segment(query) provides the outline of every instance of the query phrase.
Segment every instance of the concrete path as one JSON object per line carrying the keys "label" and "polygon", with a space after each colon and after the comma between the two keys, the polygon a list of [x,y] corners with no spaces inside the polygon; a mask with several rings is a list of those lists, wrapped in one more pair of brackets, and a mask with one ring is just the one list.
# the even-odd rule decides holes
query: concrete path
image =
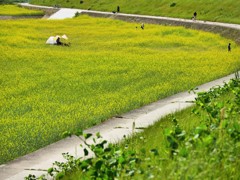
{"label": "concrete path", "polygon": [[73,18],[77,12],[79,13],[83,12],[81,11],[83,10],[75,9],[61,8],[61,9],[49,17],[48,19],[60,19]]}
{"label": "concrete path", "polygon": [[[83,132],[87,133],[91,133],[95,134],[100,131],[101,136],[109,142],[116,143],[124,137],[133,134],[132,127],[134,121],[136,128],[143,127],[147,127],[153,124],[160,119],[165,116],[171,113],[182,110],[192,105],[191,101],[194,101],[196,96],[195,94],[190,94],[187,92],[183,92],[172,96],[158,101],[143,107],[117,117],[114,117],[98,125],[88,129]],[[38,175],[45,174],[47,169],[52,166],[52,162],[58,161],[62,162],[63,160],[62,153],[67,152],[77,157],[83,156],[83,152],[79,145],[82,144],[81,139],[75,136],[70,137],[59,141],[37,151],[0,166],[0,179],[2,180],[6,179],[11,180],[20,180],[29,174],[33,174]],[[211,87],[225,84],[222,82],[227,82],[231,79],[234,78],[234,74],[233,74],[226,77],[204,84],[198,87],[200,89],[197,91],[208,91]],[[142,131],[137,129],[134,132]]]}
{"label": "concrete path", "polygon": [[58,11],[54,13],[47,19],[60,19],[73,18],[77,12],[81,13],[83,11],[80,9],[65,8],[61,8],[46,6],[34,5],[27,3],[19,3],[20,6],[31,8],[34,8],[42,10],[53,10]]}
{"label": "concrete path", "polygon": [[[179,22],[190,23],[194,23],[198,24],[215,26],[224,27],[240,30],[240,24],[223,23],[219,22],[214,22],[197,20],[195,21],[188,19],[174,18],[157,16],[141,15],[133,14],[117,13],[113,14],[112,12],[107,12],[97,11],[78,9],[64,8],[60,8],[58,9],[60,10],[48,18],[51,19],[61,19],[70,18],[74,17],[76,12],[92,15],[95,14],[95,15],[116,16],[120,17],[139,18],[144,18],[151,19],[172,21],[175,22],[175,21]],[[26,7],[35,8],[33,7],[43,9],[45,8],[48,9],[57,9],[53,7],[34,5],[26,3],[19,3],[19,5]]]}

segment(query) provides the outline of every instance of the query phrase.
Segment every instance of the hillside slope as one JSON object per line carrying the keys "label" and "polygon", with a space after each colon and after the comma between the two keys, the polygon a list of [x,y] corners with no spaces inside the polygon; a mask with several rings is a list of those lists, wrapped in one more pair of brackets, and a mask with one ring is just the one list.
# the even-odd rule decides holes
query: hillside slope
{"label": "hillside slope", "polygon": [[89,1],[81,0],[57,0],[53,1],[49,0],[31,0],[30,3],[34,4],[47,5],[52,6],[57,5],[61,7],[65,7],[86,9],[106,11],[117,11],[117,6],[121,7],[120,8],[120,12],[127,13],[141,14],[152,15],[164,16],[184,18],[188,19],[192,18],[194,12],[197,12],[197,19],[213,21],[226,22],[235,23],[240,24],[240,1],[230,0],[207,0],[209,1],[203,0],[194,1],[192,0],[174,0],[176,1],[168,0],[154,0],[150,1],[144,0],[118,0],[114,1],[108,0],[87,0]]}

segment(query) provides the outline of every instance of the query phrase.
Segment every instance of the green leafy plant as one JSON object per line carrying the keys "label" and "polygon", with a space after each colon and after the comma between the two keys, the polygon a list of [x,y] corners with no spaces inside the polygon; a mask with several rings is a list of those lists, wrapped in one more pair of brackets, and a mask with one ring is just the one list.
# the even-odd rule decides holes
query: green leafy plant
{"label": "green leafy plant", "polygon": [[176,3],[174,2],[170,4],[170,7],[175,7],[176,5]]}
{"label": "green leafy plant", "polygon": [[[133,176],[136,170],[139,163],[141,162],[137,155],[135,151],[127,149],[121,149],[121,148],[111,144],[107,145],[107,141],[102,139],[100,134],[98,132],[93,139],[94,144],[88,144],[87,140],[92,137],[92,134],[80,134],[81,131],[76,134],[83,140],[85,146],[81,146],[84,153],[84,157],[80,158],[76,158],[68,153],[63,153],[63,156],[66,162],[55,162],[52,167],[47,170],[47,174],[56,179],[60,179],[67,175],[75,171],[79,171],[86,174],[91,178],[96,179],[113,179],[120,176],[124,172],[128,176]],[[36,180],[40,178],[34,175],[30,175],[24,179],[29,180]],[[64,135],[71,135],[67,131]],[[89,156],[90,152],[93,153],[93,156]],[[45,175],[41,177],[46,177]]]}

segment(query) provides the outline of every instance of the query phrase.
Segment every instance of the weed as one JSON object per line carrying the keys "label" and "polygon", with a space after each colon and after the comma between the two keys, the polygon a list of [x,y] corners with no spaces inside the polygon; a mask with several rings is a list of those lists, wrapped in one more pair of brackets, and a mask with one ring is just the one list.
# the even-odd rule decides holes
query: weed
{"label": "weed", "polygon": [[176,5],[176,3],[174,2],[170,4],[170,7],[175,7]]}

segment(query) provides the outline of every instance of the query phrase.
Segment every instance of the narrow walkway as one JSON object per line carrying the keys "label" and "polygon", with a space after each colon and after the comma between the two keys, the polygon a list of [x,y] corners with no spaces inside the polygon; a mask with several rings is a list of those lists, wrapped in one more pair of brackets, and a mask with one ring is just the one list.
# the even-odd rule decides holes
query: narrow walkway
{"label": "narrow walkway", "polygon": [[[152,19],[165,20],[191,23],[195,23],[204,25],[208,25],[225,27],[229,28],[236,29],[240,30],[240,25],[238,24],[224,23],[218,22],[214,22],[197,20],[195,21],[188,19],[174,18],[157,16],[141,15],[133,14],[117,13],[113,14],[112,12],[107,12],[97,11],[78,9],[64,8],[60,8],[58,9],[60,10],[48,18],[51,19],[59,19],[72,18],[74,17],[76,12],[92,15],[94,14],[97,15],[106,15],[123,17],[142,18],[148,18]],[[25,7],[45,9],[57,9],[53,7],[44,6],[34,5],[27,3],[20,3],[18,4],[24,7]]]}
{"label": "narrow walkway", "polygon": [[[182,110],[192,105],[189,101],[195,100],[196,94],[190,94],[187,92],[183,92],[172,96],[158,101],[143,107],[122,115],[108,120],[99,125],[95,126],[84,131],[86,133],[91,133],[95,134],[100,131],[101,136],[109,142],[116,143],[124,137],[133,134],[132,127],[134,121],[136,128],[143,127],[147,127],[153,124],[160,119],[165,116],[171,113]],[[52,162],[58,161],[62,162],[63,160],[62,153],[67,152],[78,157],[83,156],[83,152],[79,145],[83,143],[78,137],[74,136],[61,140],[37,151],[0,166],[0,179],[2,180],[6,179],[11,180],[19,180],[23,179],[30,174],[40,175],[44,173],[45,174],[47,169],[52,166]],[[226,77],[204,84],[198,87],[200,89],[197,91],[205,91],[209,90],[212,86],[222,85],[226,82],[235,77],[233,74]],[[142,130],[136,129],[135,132],[141,131]]]}

